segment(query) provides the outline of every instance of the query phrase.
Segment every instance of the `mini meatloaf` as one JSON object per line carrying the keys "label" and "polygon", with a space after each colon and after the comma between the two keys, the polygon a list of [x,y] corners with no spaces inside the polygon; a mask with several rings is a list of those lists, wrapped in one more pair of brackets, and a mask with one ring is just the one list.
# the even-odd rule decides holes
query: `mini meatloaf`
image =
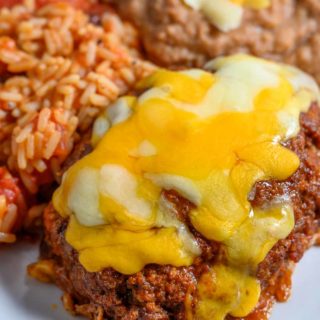
{"label": "mini meatloaf", "polygon": [[317,56],[320,46],[320,4],[318,0],[272,0],[269,8],[258,10],[246,9],[241,27],[231,31],[223,32],[219,30],[200,12],[186,6],[182,0],[117,0],[116,3],[119,11],[125,18],[135,23],[138,27],[142,36],[145,49],[149,57],[154,61],[164,66],[201,66],[210,58],[237,52],[247,52],[258,56],[291,63],[313,75],[320,81],[320,63]]}
{"label": "mini meatloaf", "polygon": [[[129,276],[123,275],[111,269],[107,269],[96,273],[89,273],[79,262],[77,253],[66,241],[64,235],[69,219],[62,218],[51,205],[45,211],[44,220],[45,236],[41,249],[42,258],[54,262],[55,283],[66,293],[64,301],[67,307],[76,313],[84,315],[92,319],[142,320],[165,320],[169,319],[182,320],[186,319],[185,308],[185,300],[187,293],[195,294],[197,280],[206,269],[208,262],[213,260],[219,249],[219,244],[210,242],[204,238],[191,227],[192,232],[201,244],[203,255],[190,267],[184,267],[178,268],[170,266],[149,265],[140,272]],[[287,147],[296,152],[301,160],[300,168],[292,177],[285,181],[263,181],[256,184],[250,195],[250,201],[255,206],[262,206],[280,196],[289,195],[293,203],[296,221],[294,231],[285,239],[278,242],[265,259],[259,266],[258,275],[262,285],[262,293],[259,304],[253,313],[244,319],[257,320],[266,319],[268,312],[274,301],[286,301],[290,290],[290,279],[293,265],[299,261],[307,249],[312,245],[319,228],[320,191],[319,187],[320,179],[320,159],[319,155],[320,143],[320,107],[314,103],[307,113],[301,114],[300,120],[301,130],[298,136],[287,143]],[[179,218],[187,223],[186,217],[193,204],[178,195],[173,191],[166,191],[164,196],[176,207]]]}

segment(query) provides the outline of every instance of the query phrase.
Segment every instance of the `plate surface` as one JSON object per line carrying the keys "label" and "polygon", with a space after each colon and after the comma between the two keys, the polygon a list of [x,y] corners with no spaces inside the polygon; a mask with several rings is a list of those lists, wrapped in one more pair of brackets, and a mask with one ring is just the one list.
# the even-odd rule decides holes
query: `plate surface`
{"label": "plate surface", "polygon": [[[76,320],[65,312],[60,302],[61,292],[52,285],[42,284],[26,276],[26,265],[36,260],[38,253],[38,249],[36,245],[28,244],[18,244],[13,247],[0,249],[0,305],[1,311],[0,316],[0,320]],[[307,252],[305,256],[296,269],[293,281],[293,292],[292,297],[287,303],[275,305],[271,320],[283,320],[287,319],[294,320],[318,320],[320,312],[320,288],[319,290],[320,276],[319,268],[320,264],[320,248],[313,248]]]}

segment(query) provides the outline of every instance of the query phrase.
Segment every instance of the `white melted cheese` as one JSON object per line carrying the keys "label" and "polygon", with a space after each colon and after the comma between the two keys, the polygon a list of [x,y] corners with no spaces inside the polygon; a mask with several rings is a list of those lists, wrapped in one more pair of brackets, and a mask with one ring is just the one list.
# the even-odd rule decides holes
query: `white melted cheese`
{"label": "white melted cheese", "polygon": [[201,205],[201,194],[198,188],[191,179],[186,178],[181,176],[166,174],[152,174],[148,173],[150,174],[145,174],[145,178],[152,181],[156,185],[166,190],[175,190],[184,197],[193,203],[197,205]]}
{"label": "white melted cheese", "polygon": [[120,98],[106,109],[105,112],[100,115],[96,120],[93,126],[93,130],[92,137],[91,141],[93,146],[96,146],[97,144],[109,129],[110,127],[125,121],[130,117],[132,113],[131,106],[135,99],[132,97],[124,97]]}
{"label": "white melted cheese", "polygon": [[99,208],[99,174],[98,170],[91,168],[85,168],[80,171],[75,180],[72,188],[69,195],[68,200],[68,206],[72,212],[77,212],[77,218],[82,225],[86,226],[90,226],[101,225],[105,223],[105,220]]}
{"label": "white melted cheese", "polygon": [[241,23],[244,11],[243,5],[249,7],[258,9],[267,7],[270,3],[270,0],[251,0],[247,1],[217,0],[184,0],[185,4],[196,10],[200,11],[219,29],[224,32],[230,31],[239,27]]}
{"label": "white melted cheese", "polygon": [[157,149],[150,141],[146,140],[144,140],[138,147],[138,148],[131,151],[130,154],[131,156],[136,157],[148,157],[153,156],[157,154]]}
{"label": "white melted cheese", "polygon": [[105,165],[100,169],[99,190],[103,196],[109,197],[116,202],[120,204],[130,213],[136,217],[147,220],[151,218],[152,211],[149,203],[137,195],[137,189],[138,183],[135,177],[127,170],[123,167],[118,165]]}

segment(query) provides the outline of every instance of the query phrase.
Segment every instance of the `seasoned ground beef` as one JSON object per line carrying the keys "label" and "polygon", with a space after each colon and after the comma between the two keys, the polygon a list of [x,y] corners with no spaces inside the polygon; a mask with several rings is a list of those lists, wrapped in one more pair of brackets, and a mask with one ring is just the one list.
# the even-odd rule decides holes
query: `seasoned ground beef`
{"label": "seasoned ground beef", "polygon": [[254,10],[246,9],[242,25],[238,29],[228,32],[221,32],[210,23],[203,14],[188,7],[180,0],[113,0],[123,18],[130,20],[139,28],[147,55],[154,61],[166,67],[179,66],[201,66],[212,58],[237,52],[247,52],[258,56],[291,63],[315,76],[320,83],[320,61],[318,54],[320,47],[320,0],[273,0],[270,8],[262,10]]}
{"label": "seasoned ground beef", "polygon": [[[45,236],[42,246],[42,258],[50,260],[54,265],[55,280],[58,286],[65,292],[64,301],[67,307],[73,311],[94,319],[138,320],[186,320],[185,299],[187,293],[191,294],[196,302],[196,293],[197,281],[202,273],[208,270],[208,264],[213,263],[219,251],[219,244],[207,240],[200,235],[191,227],[191,231],[199,242],[202,248],[202,256],[196,259],[192,266],[178,268],[167,265],[148,265],[141,272],[129,276],[121,274],[111,269],[107,269],[97,273],[88,273],[79,262],[77,252],[68,245],[64,237],[68,221],[60,216],[51,205],[47,209],[44,216]],[[301,131],[297,137],[288,142],[286,146],[298,154],[301,160],[301,165],[297,172],[286,181],[263,181],[256,184],[250,194],[249,199],[254,207],[263,207],[281,195],[285,195],[290,197],[294,209],[296,222],[293,232],[284,240],[278,242],[259,266],[257,274],[262,286],[262,294],[259,304],[254,312],[244,319],[249,320],[259,320],[266,319],[268,311],[275,300],[284,301],[288,296],[292,266],[299,261],[312,242],[319,229],[320,189],[320,109],[316,104],[312,104],[308,112],[300,115]],[[176,206],[178,218],[188,224],[188,213],[193,205],[173,191],[164,191],[165,196]]]}

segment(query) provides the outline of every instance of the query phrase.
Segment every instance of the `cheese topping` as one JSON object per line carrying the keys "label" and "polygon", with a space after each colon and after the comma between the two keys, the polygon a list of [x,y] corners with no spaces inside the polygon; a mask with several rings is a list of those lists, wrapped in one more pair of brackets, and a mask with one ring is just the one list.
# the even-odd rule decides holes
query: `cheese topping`
{"label": "cheese topping", "polygon": [[255,9],[262,9],[268,7],[270,4],[270,0],[183,0],[186,4],[194,9],[202,12],[216,27],[222,31],[226,32],[235,29],[239,27],[241,23],[243,15],[243,7],[247,7]]}
{"label": "cheese topping", "polygon": [[277,241],[284,238],[292,231],[294,224],[294,214],[289,200],[284,198],[270,204],[268,208],[254,208],[248,200],[248,195],[256,182],[270,179],[285,180],[299,168],[300,161],[296,154],[282,146],[283,142],[297,135],[299,128],[299,116],[319,95],[318,87],[313,80],[295,68],[270,62],[244,55],[216,59],[207,65],[207,69],[215,69],[215,73],[198,70],[176,72],[159,70],[140,84],[138,88],[145,91],[139,98],[129,97],[120,99],[97,120],[93,135],[96,146],[95,150],[72,166],[65,175],[62,184],[53,197],[54,206],[61,215],[71,217],[65,238],[79,253],[79,260],[87,270],[93,272],[109,267],[125,274],[136,273],[149,263],[189,266],[201,252],[199,245],[184,223],[178,219],[174,207],[163,195],[163,189],[174,190],[195,205],[188,215],[194,228],[207,239],[221,242],[222,257],[199,281],[198,288],[199,302],[194,311],[198,320],[222,320],[229,314],[236,317],[247,316],[254,308],[260,296],[260,286],[255,274],[257,267]]}

